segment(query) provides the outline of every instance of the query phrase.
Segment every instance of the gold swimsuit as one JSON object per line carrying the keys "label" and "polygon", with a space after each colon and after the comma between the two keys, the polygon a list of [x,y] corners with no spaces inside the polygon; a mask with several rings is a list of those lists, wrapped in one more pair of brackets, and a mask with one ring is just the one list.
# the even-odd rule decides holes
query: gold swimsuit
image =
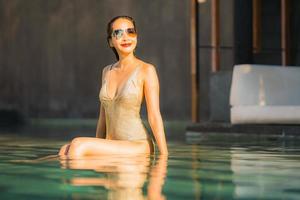
{"label": "gold swimsuit", "polygon": [[105,111],[106,127],[106,139],[125,140],[149,140],[150,138],[144,126],[140,117],[140,111],[141,105],[143,98],[143,83],[138,80],[137,76],[140,67],[138,65],[131,73],[126,81],[121,86],[116,92],[115,96],[112,99],[108,94],[108,83],[107,79],[110,74],[111,66],[106,70],[110,70],[106,74],[104,79],[102,85],[99,96]]}

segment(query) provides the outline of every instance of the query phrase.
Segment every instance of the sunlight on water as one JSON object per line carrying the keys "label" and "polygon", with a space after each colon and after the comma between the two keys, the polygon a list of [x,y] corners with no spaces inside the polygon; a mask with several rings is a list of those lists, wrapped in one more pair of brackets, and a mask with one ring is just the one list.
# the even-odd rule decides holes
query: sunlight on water
{"label": "sunlight on water", "polygon": [[298,139],[264,138],[237,136],[204,136],[195,140],[186,140],[189,142],[169,142],[169,150],[170,154],[168,158],[157,156],[146,157],[142,156],[132,157],[106,156],[72,160],[65,158],[60,159],[55,155],[64,141],[44,139],[35,139],[31,137],[23,137],[3,135],[0,138],[0,192],[0,199],[119,199],[173,199],[283,199],[299,199],[300,191],[300,152]]}

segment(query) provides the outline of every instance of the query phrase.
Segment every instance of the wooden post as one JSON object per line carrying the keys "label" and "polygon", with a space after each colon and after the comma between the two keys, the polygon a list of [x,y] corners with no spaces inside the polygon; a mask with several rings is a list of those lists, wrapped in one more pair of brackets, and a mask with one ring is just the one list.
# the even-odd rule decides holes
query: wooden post
{"label": "wooden post", "polygon": [[220,46],[220,23],[219,7],[220,5],[219,0],[212,0],[211,10],[212,28],[211,33],[212,31],[212,42],[211,40],[212,46],[212,55],[211,60],[212,68],[212,72],[216,72],[220,70],[220,52],[219,54]]}
{"label": "wooden post", "polygon": [[253,53],[259,53],[261,50],[261,0],[253,0],[252,3],[252,20],[253,40]]}
{"label": "wooden post", "polygon": [[191,12],[190,19],[190,47],[191,77],[191,91],[192,99],[191,106],[192,122],[196,122],[199,120],[198,115],[198,104],[199,106],[198,99],[198,93],[197,72],[197,21],[197,0],[191,0],[190,3],[190,14]]}
{"label": "wooden post", "polygon": [[289,10],[289,0],[281,0],[281,46],[282,64],[284,66],[286,66],[290,64],[290,43],[289,41],[290,33],[289,26],[290,28]]}

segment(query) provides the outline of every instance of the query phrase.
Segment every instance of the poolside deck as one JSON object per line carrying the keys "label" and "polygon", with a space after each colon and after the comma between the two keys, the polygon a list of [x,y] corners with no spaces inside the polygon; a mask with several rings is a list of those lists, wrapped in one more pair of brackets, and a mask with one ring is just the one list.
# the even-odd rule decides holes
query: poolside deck
{"label": "poolside deck", "polygon": [[244,124],[234,125],[230,123],[207,122],[201,122],[203,123],[196,123],[190,124],[186,127],[187,132],[211,133],[231,133],[252,134],[268,134],[272,135],[285,136],[289,135],[293,136],[298,135],[300,136],[300,125],[298,124],[293,125],[287,124]]}

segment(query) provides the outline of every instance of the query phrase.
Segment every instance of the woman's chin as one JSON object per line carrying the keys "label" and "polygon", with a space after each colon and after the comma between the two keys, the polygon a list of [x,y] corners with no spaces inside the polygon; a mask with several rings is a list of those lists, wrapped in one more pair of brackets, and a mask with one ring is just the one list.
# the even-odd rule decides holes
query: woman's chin
{"label": "woman's chin", "polygon": [[127,55],[133,52],[135,50],[131,48],[121,48],[123,49],[119,49],[119,51],[122,55],[123,54]]}

